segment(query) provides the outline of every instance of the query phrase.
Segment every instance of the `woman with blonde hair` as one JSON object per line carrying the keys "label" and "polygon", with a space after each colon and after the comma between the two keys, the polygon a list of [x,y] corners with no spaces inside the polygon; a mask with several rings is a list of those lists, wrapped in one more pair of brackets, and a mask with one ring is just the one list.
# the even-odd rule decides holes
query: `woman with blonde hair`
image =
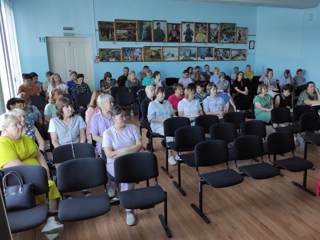
{"label": "woman with blonde hair", "polygon": [[[51,77],[51,81],[53,89],[58,89],[62,91],[63,93],[68,94],[68,87],[62,80],[60,75],[56,73],[54,73]],[[49,92],[51,92],[50,90]]]}
{"label": "woman with blonde hair", "polygon": [[272,99],[272,98],[268,93],[268,86],[265,84],[263,83],[259,85],[257,90],[257,94],[253,100],[254,106],[254,110],[256,119],[259,120],[263,121],[267,123],[271,121],[271,112],[273,108]]}
{"label": "woman with blonde hair", "polygon": [[128,77],[125,83],[125,87],[130,88],[138,87],[140,86],[140,82],[139,81],[136,77],[135,71],[131,70],[128,75]]}
{"label": "woman with blonde hair", "polygon": [[100,90],[96,90],[95,92],[94,90],[91,96],[90,102],[85,113],[85,114],[86,130],[87,141],[88,143],[92,143],[91,126],[91,121],[94,114],[100,111],[100,110],[97,104],[97,99],[101,94],[102,93]]}
{"label": "woman with blonde hair", "polygon": [[56,103],[59,98],[63,96],[63,92],[59,89],[53,89],[50,94],[49,97],[49,102],[50,103],[46,104],[44,111],[44,115],[46,122],[49,122],[51,118],[53,118],[57,116],[57,110]]}

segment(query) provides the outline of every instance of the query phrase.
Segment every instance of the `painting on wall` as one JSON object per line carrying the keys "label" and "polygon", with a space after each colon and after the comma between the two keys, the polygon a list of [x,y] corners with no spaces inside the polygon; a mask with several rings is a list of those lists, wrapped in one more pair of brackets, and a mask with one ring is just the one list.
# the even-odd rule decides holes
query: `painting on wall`
{"label": "painting on wall", "polygon": [[152,40],[152,21],[137,21],[137,41],[147,42],[151,42]]}
{"label": "painting on wall", "polygon": [[167,40],[167,22],[165,21],[153,21],[153,41],[156,42],[166,42]]}
{"label": "painting on wall", "polygon": [[194,42],[195,36],[195,23],[185,22],[184,21],[181,25],[181,42]]}
{"label": "painting on wall", "polygon": [[126,48],[122,48],[122,60],[126,62],[141,62],[142,60],[142,48],[139,48],[130,47]]}
{"label": "painting on wall", "polygon": [[219,42],[219,38],[220,26],[218,23],[209,23],[208,40],[211,43],[217,43]]}
{"label": "painting on wall", "polygon": [[215,48],[214,51],[214,60],[217,61],[229,61],[231,57],[231,49],[227,48]]}
{"label": "painting on wall", "polygon": [[99,37],[99,41],[113,41],[115,40],[114,35],[114,24],[113,22],[99,21],[98,22],[98,27]]}
{"label": "painting on wall", "polygon": [[210,47],[198,47],[197,50],[197,57],[198,61],[210,60],[214,60],[213,51],[214,49]]}
{"label": "painting on wall", "polygon": [[128,20],[115,20],[115,35],[116,41],[136,41],[137,39],[137,23],[136,21]]}
{"label": "painting on wall", "polygon": [[184,47],[179,47],[179,60],[182,61],[196,61],[197,59],[197,47],[196,47],[182,46]]}
{"label": "painting on wall", "polygon": [[208,42],[208,24],[206,23],[195,23],[195,40],[194,42],[200,43],[204,43]]}
{"label": "painting on wall", "polygon": [[237,27],[236,30],[236,34],[235,43],[246,44],[248,43],[248,28],[244,27]]}
{"label": "painting on wall", "polygon": [[179,47],[163,47],[162,51],[163,57],[163,61],[178,61],[179,59]]}
{"label": "painting on wall", "polygon": [[180,42],[181,38],[181,24],[175,23],[168,23],[167,26],[167,41],[170,42]]}
{"label": "painting on wall", "polygon": [[245,49],[232,49],[231,52],[231,60],[236,61],[246,61],[247,57],[247,50]]}
{"label": "painting on wall", "polygon": [[162,61],[162,47],[158,46],[148,46],[143,48],[143,61],[149,62],[152,61]]}
{"label": "painting on wall", "polygon": [[121,50],[119,49],[108,49],[102,48],[100,49],[99,50],[99,58],[100,62],[117,62],[121,61]]}
{"label": "painting on wall", "polygon": [[220,26],[219,42],[222,43],[233,43],[235,42],[236,28],[236,24],[232,23],[221,23]]}

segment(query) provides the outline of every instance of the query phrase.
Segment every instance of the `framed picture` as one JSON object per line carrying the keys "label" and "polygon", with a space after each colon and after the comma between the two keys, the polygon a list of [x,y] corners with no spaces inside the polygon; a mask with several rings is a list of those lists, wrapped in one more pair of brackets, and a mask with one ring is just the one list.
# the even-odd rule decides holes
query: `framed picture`
{"label": "framed picture", "polygon": [[100,48],[99,51],[99,58],[100,62],[117,62],[121,61],[121,50],[119,49],[110,49]]}
{"label": "framed picture", "polygon": [[197,47],[196,47],[182,46],[184,47],[179,47],[179,60],[182,61],[196,61],[197,59]]}
{"label": "framed picture", "polygon": [[209,23],[208,26],[209,30],[208,28],[208,42],[211,43],[218,43],[219,41],[220,25],[217,23]]}
{"label": "framed picture", "polygon": [[147,42],[151,42],[152,40],[152,21],[137,21],[137,41]]}
{"label": "framed picture", "polygon": [[231,60],[236,61],[245,61],[247,58],[247,50],[245,49],[232,49],[231,52]]}
{"label": "framed picture", "polygon": [[195,36],[195,23],[183,22],[181,25],[181,42],[194,42]]}
{"label": "framed picture", "polygon": [[148,46],[143,48],[143,61],[147,62],[154,61],[162,61],[162,47],[156,46]]}
{"label": "framed picture", "polygon": [[206,23],[195,23],[195,41],[193,42],[202,43],[207,43],[208,41],[208,24]]}
{"label": "framed picture", "polygon": [[136,47],[138,48],[129,47],[127,48],[122,48],[122,61],[129,62],[141,62],[142,60],[142,48]]}
{"label": "framed picture", "polygon": [[231,57],[231,49],[225,48],[215,48],[214,51],[214,60],[219,61],[229,61]]}
{"label": "framed picture", "polygon": [[248,28],[244,27],[237,27],[236,30],[236,37],[235,42],[238,43],[243,44],[247,44],[248,42]]}
{"label": "framed picture", "polygon": [[168,23],[167,26],[167,41],[170,42],[180,42],[181,40],[181,24],[177,23]]}
{"label": "framed picture", "polygon": [[136,21],[128,20],[115,20],[115,37],[116,41],[136,41],[137,39],[137,23]]}
{"label": "framed picture", "polygon": [[166,42],[167,40],[167,22],[165,21],[153,21],[153,42]]}
{"label": "framed picture", "polygon": [[98,22],[98,27],[99,37],[99,41],[113,41],[115,40],[114,31],[114,24],[113,22],[99,21]]}
{"label": "framed picture", "polygon": [[179,59],[179,47],[163,47],[162,50],[163,57],[163,61],[178,61]]}
{"label": "framed picture", "polygon": [[249,43],[249,49],[251,50],[255,49],[255,41],[254,40],[250,40]]}
{"label": "framed picture", "polygon": [[214,48],[208,47],[198,47],[197,50],[197,57],[198,61],[209,60],[207,61],[211,60],[214,60],[214,57],[213,52]]}
{"label": "framed picture", "polygon": [[232,23],[221,23],[220,25],[220,29],[219,42],[222,43],[233,43],[235,42],[236,28],[236,24]]}

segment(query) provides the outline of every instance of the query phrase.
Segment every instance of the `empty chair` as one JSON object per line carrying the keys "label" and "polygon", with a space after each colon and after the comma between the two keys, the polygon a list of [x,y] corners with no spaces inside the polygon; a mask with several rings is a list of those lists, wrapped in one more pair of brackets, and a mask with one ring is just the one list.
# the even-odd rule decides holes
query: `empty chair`
{"label": "empty chair", "polygon": [[135,96],[134,95],[128,88],[124,87],[116,87],[115,92],[115,100],[116,104],[120,105],[122,107],[130,107],[130,109],[135,100]]}
{"label": "empty chair", "polygon": [[70,160],[80,158],[95,158],[95,150],[92,144],[82,143],[75,143],[77,144],[73,144],[63,145],[58,147],[53,150],[53,162],[56,164],[64,162]]}
{"label": "empty chair", "polygon": [[[205,140],[204,132],[202,127],[196,126],[188,126],[184,127],[181,127],[175,131],[175,145],[173,149],[178,153],[180,159],[177,161],[178,165],[178,182],[174,181],[173,182],[174,186],[178,189],[183,196],[187,195],[181,185],[181,164],[184,163],[189,166],[191,167],[195,167],[194,153],[192,152],[197,144],[200,142]],[[189,153],[184,153],[184,152],[188,152]]]}
{"label": "empty chair", "polygon": [[315,112],[315,111],[311,106],[307,105],[296,105],[295,107],[294,105],[293,112],[293,122],[299,122],[300,120],[300,116],[301,118],[302,114],[311,112]]}
{"label": "empty chair", "polygon": [[[48,214],[48,203],[40,204],[33,207],[33,208],[15,211],[9,211],[7,212],[10,227],[12,233],[15,233],[24,231],[38,227],[46,221]],[[37,166],[18,166],[2,169],[1,171],[5,174],[11,171],[18,172],[22,178],[25,184],[32,184],[33,186],[34,195],[48,194],[48,180],[46,171],[43,167]],[[8,186],[17,184],[18,183],[9,178]]]}
{"label": "empty chair", "polygon": [[292,122],[291,113],[289,108],[284,107],[280,107],[278,108],[273,108],[271,112],[271,123],[274,124],[281,124],[288,123]]}
{"label": "empty chair", "polygon": [[168,87],[173,86],[173,85],[178,83],[179,79],[174,77],[167,77],[165,80],[165,85]]}
{"label": "empty chair", "polygon": [[[223,188],[236,185],[243,181],[243,177],[235,171],[228,168],[228,150],[226,142],[222,140],[209,140],[197,144],[194,151],[195,157],[195,166],[197,170],[199,177],[199,205],[191,204],[191,206],[199,215],[206,223],[210,223],[210,221],[203,211],[203,185],[208,185],[215,188]],[[226,169],[216,171],[201,173],[200,174],[199,167],[205,167],[217,165],[217,164],[226,163],[227,167]]]}
{"label": "empty chair", "polygon": [[[234,141],[234,145],[236,153],[237,159],[236,163],[241,160],[247,160],[252,159],[257,161],[257,158],[262,158],[263,154],[263,147],[262,140],[260,137],[253,135],[245,135],[239,137]],[[256,179],[266,179],[274,177],[280,175],[280,170],[275,167],[263,162],[257,163],[241,166],[237,168],[247,176]]]}
{"label": "empty chair", "polygon": [[235,124],[236,129],[239,129],[240,128],[240,124],[245,121],[245,113],[239,112],[230,112],[225,114],[224,114],[223,118],[225,122],[227,122]]}
{"label": "empty chair", "polygon": [[[173,117],[165,120],[163,124],[164,126],[164,136],[166,152],[166,156],[165,158],[166,162],[166,166],[164,168],[162,165],[161,169],[171,178],[172,178],[172,176],[169,172],[168,162],[169,154],[169,150],[170,150],[174,149],[175,145],[174,138],[176,129],[177,129],[181,127],[188,126],[190,125],[190,119],[186,117]],[[169,139],[171,138],[172,140]]]}
{"label": "empty chair", "polygon": [[240,127],[242,136],[243,135],[255,135],[263,139],[265,138],[267,134],[266,131],[266,126],[265,122],[258,120],[251,120],[253,121],[249,121],[241,123]]}
{"label": "empty chair", "polygon": [[65,198],[64,194],[66,193],[75,192],[95,187],[102,186],[105,188],[107,182],[107,178],[105,168],[105,163],[102,159],[86,158],[80,158],[64,162],[57,166],[57,187],[62,195],[62,199],[59,204],[58,213],[58,218],[63,222],[83,220],[99,216],[104,214],[110,210],[110,206],[108,194],[104,191],[101,193],[92,193],[88,196],[78,196]]}
{"label": "empty chair", "polygon": [[[273,155],[273,160],[275,165],[279,167],[287,170],[293,172],[304,172],[302,185],[295,182],[292,183],[305,191],[314,195],[314,193],[307,189],[307,171],[313,168],[313,163],[309,161],[299,157],[295,156],[294,151],[295,150],[294,137],[292,133],[286,133],[282,132],[282,133],[277,132],[269,135],[267,140],[268,146],[268,152]],[[287,158],[280,160],[276,159],[277,155],[289,153],[292,152],[292,157]]]}
{"label": "empty chair", "polygon": [[213,115],[200,115],[202,116],[198,116],[195,120],[195,125],[203,127],[205,133],[209,133],[210,131],[210,127],[215,124],[218,123],[219,123],[219,118],[217,116]]}
{"label": "empty chair", "polygon": [[[167,193],[158,185],[157,178],[159,174],[158,171],[157,160],[156,156],[152,153],[148,152],[140,152],[136,153],[129,154],[119,157],[115,161],[115,181],[120,184],[121,183],[136,183],[142,181],[147,181],[147,187],[146,187],[119,192],[120,204],[123,208],[128,209],[147,209],[152,208],[156,205],[163,202],[164,204],[164,214],[159,216],[160,221],[168,237],[172,236],[171,232],[168,226],[167,201]],[[153,178],[157,181],[155,186],[149,186],[149,179]]]}

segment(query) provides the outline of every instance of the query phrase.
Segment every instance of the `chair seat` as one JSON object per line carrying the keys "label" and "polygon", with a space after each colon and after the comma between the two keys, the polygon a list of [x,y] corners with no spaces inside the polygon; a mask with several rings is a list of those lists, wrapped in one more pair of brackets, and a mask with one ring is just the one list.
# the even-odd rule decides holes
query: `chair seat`
{"label": "chair seat", "polygon": [[179,158],[180,156],[182,162],[183,162],[189,166],[192,167],[196,167],[195,163],[195,159],[193,151],[192,153],[188,153],[179,155]]}
{"label": "chair seat", "polygon": [[280,167],[288,170],[294,172],[304,171],[313,168],[313,163],[309,161],[302,158],[296,157],[285,159],[276,161],[276,165]]}
{"label": "chair seat", "polygon": [[280,170],[277,168],[270,165],[266,163],[257,163],[259,164],[248,165],[239,167],[239,170],[248,176],[255,179],[266,179],[274,177],[280,174]]}
{"label": "chair seat", "polygon": [[218,188],[222,188],[235,185],[240,183],[243,181],[243,177],[235,171],[230,169],[225,169],[227,170],[223,170],[214,172],[200,174],[201,178],[208,184],[213,187]]}
{"label": "chair seat", "polygon": [[62,222],[70,221],[76,221],[80,220],[87,219],[99,216],[109,211],[110,209],[109,196],[105,193],[86,197],[78,197],[62,200],[59,202],[58,217]]}
{"label": "chair seat", "polygon": [[169,149],[174,149],[175,147],[175,142],[166,142],[166,148]]}
{"label": "chair seat", "polygon": [[282,132],[289,133],[287,132],[291,133],[296,134],[301,132],[301,127],[299,123],[294,123],[292,124],[291,124],[287,126],[283,127],[279,127],[275,128],[276,132]]}
{"label": "chair seat", "polygon": [[9,223],[11,230],[12,233],[15,233],[25,231],[36,227],[39,226],[45,222],[47,218],[48,212],[48,205],[46,204],[42,204],[30,209],[23,210],[11,212],[8,212],[8,217]]}
{"label": "chair seat", "polygon": [[320,134],[316,133],[308,133],[304,138],[305,142],[313,144],[320,145]]}
{"label": "chair seat", "polygon": [[158,204],[164,201],[166,197],[166,193],[164,192],[160,186],[154,186],[152,187],[148,187],[125,191],[119,193],[120,200],[120,204],[123,208],[128,209],[145,209],[152,208],[157,204]]}

